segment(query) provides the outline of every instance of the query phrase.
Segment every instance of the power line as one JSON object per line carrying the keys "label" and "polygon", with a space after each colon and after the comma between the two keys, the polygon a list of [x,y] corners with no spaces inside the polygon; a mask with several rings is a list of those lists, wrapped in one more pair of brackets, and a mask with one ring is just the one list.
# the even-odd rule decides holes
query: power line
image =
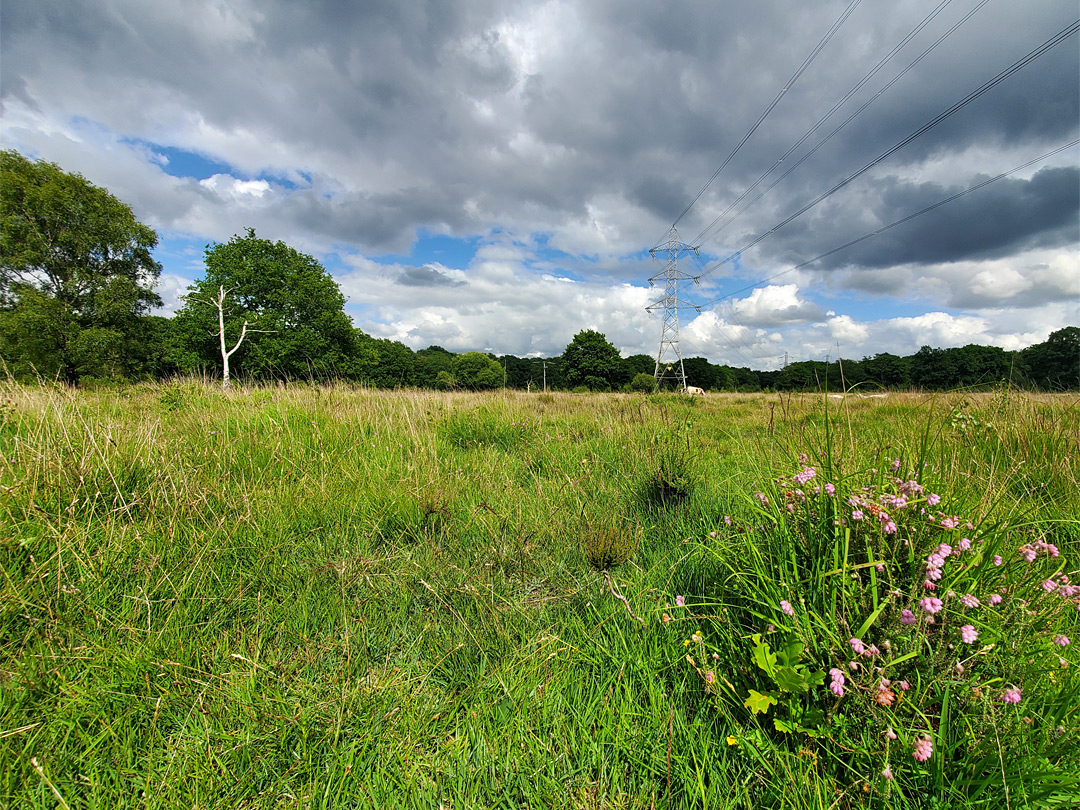
{"label": "power line", "polygon": [[751,241],[707,269],[703,276],[714,271],[784,227],[847,185],[909,144],[994,87],[1080,30],[1080,20],[1076,20],[1028,54],[929,121],[858,170]]}
{"label": "power line", "polygon": [[984,188],[995,182],[1076,146],[1080,145],[1080,138],[1074,140],[1042,155],[923,208],[913,213],[809,259],[764,279],[702,304],[703,308],[723,301],[813,264],[818,261],[880,234],[967,195]]}
{"label": "power line", "polygon": [[766,118],[816,58],[862,0],[851,0],[848,6],[774,98],[736,146],[697,194],[673,222],[672,227],[676,226],[740,150]]}
{"label": "power line", "polygon": [[[836,102],[823,117],[819,120],[766,171],[707,226],[693,241],[697,244],[704,242],[720,221],[763,182],[771,173],[801,146],[822,126],[856,93],[867,83],[940,13],[953,0],[944,0],[934,9],[861,79]],[[754,199],[753,204],[834,136],[854,118],[868,107],[980,9],[990,1],[981,0],[977,4],[875,95],[821,141],[786,172],[761,195]]]}

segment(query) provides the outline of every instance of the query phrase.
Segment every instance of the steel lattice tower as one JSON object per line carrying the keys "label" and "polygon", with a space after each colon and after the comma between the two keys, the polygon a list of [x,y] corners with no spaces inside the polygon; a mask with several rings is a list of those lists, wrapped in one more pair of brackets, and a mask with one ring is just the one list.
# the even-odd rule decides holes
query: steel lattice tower
{"label": "steel lattice tower", "polygon": [[658,261],[664,261],[664,271],[649,278],[650,287],[662,278],[665,285],[665,296],[646,308],[650,312],[664,309],[663,325],[654,374],[659,387],[665,379],[675,380],[679,390],[686,390],[686,380],[679,336],[679,309],[693,309],[700,312],[700,307],[684,303],[678,299],[678,284],[680,280],[698,282],[698,277],[680,270],[678,264],[679,253],[697,252],[699,248],[679,242],[677,228],[673,225],[669,231],[667,241],[652,248],[649,253]]}

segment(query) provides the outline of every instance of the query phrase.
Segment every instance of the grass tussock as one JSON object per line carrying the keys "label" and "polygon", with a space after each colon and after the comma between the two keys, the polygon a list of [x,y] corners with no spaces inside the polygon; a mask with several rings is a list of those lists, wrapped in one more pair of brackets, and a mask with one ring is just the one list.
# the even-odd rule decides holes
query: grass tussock
{"label": "grass tussock", "polygon": [[[1080,581],[1080,410],[1073,398],[1014,392],[836,399],[758,394],[691,398],[568,394],[393,392],[302,385],[221,391],[192,380],[88,392],[6,385],[0,402],[0,807],[856,807],[1018,807],[1065,802],[1079,766],[1076,713],[1078,612],[1053,599]],[[894,534],[853,521],[849,497],[876,504],[899,493],[889,477],[893,463],[966,523],[981,557],[945,559],[938,624],[903,625],[901,611],[917,603],[941,527],[905,511]],[[880,675],[846,669],[853,637],[916,654],[889,666],[912,687],[887,706],[867,703],[881,689]],[[1005,624],[982,609],[1002,587],[1015,597]],[[827,496],[792,480],[808,467],[845,496]],[[992,650],[982,654],[959,639],[965,621]],[[919,764],[908,750],[924,735],[935,753]],[[829,691],[834,667],[845,674],[845,699]],[[888,721],[901,739],[887,743],[878,726]],[[1023,703],[997,699],[1022,683]],[[970,592],[981,607],[961,608],[959,598]]]}

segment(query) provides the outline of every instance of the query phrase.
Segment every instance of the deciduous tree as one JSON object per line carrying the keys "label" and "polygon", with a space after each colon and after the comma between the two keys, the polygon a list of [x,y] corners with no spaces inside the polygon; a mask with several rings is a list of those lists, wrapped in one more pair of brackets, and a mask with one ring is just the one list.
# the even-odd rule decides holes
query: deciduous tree
{"label": "deciduous tree", "polygon": [[29,160],[15,151],[0,152],[0,356],[21,376],[35,373],[74,382],[83,377],[128,376],[140,373],[138,342],[140,317],[162,302],[153,289],[162,268],[150,254],[158,242],[154,230],[137,221],[130,207],[100,187],[49,162]]}

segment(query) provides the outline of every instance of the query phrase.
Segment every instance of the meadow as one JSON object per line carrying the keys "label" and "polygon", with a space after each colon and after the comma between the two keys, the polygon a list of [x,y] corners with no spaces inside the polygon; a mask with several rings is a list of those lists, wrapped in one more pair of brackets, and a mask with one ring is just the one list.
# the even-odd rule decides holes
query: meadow
{"label": "meadow", "polygon": [[393,392],[313,385],[221,389],[194,380],[89,391],[5,384],[0,394],[0,806],[16,808],[769,808],[1074,806],[1080,793],[1080,565],[1080,405],[1076,396],[998,392],[833,397],[766,394],[671,395]]}

